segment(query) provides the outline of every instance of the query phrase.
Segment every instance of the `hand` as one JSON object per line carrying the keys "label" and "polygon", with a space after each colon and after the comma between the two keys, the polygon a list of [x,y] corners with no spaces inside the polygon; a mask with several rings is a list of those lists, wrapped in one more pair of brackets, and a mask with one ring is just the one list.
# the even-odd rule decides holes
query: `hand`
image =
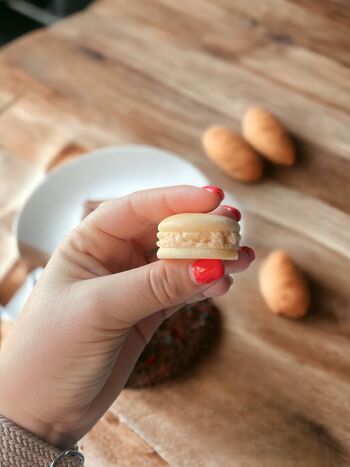
{"label": "hand", "polygon": [[230,288],[231,280],[227,274],[245,269],[251,260],[246,250],[241,249],[238,261],[210,260],[204,264],[206,281],[197,274],[192,260],[157,260],[155,253],[157,225],[164,217],[181,212],[210,212],[217,208],[215,212],[229,216],[230,212],[219,205],[221,198],[217,193],[190,186],[179,186],[138,192],[126,197],[103,203],[82,222],[57,248],[2,348],[0,354],[0,413],[52,444],[62,448],[68,447],[82,437],[98,420],[119,394],[145,345],[162,321],[186,303],[223,294]]}

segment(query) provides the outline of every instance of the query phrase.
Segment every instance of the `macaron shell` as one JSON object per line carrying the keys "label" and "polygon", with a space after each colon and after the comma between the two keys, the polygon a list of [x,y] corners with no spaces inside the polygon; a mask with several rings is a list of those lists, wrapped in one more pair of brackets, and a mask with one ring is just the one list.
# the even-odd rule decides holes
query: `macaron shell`
{"label": "macaron shell", "polygon": [[234,260],[238,259],[238,252],[235,250],[212,249],[202,248],[158,248],[157,255],[158,259],[215,259],[230,260]]}
{"label": "macaron shell", "polygon": [[158,226],[158,230],[162,232],[174,232],[181,231],[185,232],[214,231],[230,231],[239,232],[240,228],[238,222],[231,218],[224,216],[211,214],[193,213],[181,213],[169,217],[163,220]]}

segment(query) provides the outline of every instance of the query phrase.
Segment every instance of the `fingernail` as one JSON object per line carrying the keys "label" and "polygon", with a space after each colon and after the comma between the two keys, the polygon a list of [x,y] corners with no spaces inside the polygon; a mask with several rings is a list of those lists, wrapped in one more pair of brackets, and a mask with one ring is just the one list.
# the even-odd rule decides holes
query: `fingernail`
{"label": "fingernail", "polygon": [[237,221],[240,221],[241,219],[241,214],[239,210],[231,206],[227,205],[223,205],[222,207],[226,209]]}
{"label": "fingernail", "polygon": [[245,251],[248,255],[251,261],[251,262],[255,260],[255,253],[253,249],[247,246],[244,246],[240,248],[241,250]]}
{"label": "fingernail", "polygon": [[196,261],[192,265],[192,271],[194,275],[195,279],[198,284],[206,284],[217,280],[223,277],[225,271],[224,264],[222,260],[212,259],[201,259]]}
{"label": "fingernail", "polygon": [[212,192],[218,194],[221,199],[222,200],[223,200],[225,196],[223,190],[221,188],[214,186],[203,186],[202,189],[204,189],[210,192]]}

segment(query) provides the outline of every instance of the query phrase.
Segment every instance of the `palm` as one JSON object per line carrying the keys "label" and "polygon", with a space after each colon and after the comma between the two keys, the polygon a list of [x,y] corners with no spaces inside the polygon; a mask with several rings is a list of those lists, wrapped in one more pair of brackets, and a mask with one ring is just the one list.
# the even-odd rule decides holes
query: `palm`
{"label": "palm", "polygon": [[[161,311],[147,317],[136,323],[128,323],[122,320],[105,321],[103,328],[99,321],[86,319],[86,309],[85,312],[84,326],[88,328],[82,331],[86,337],[84,344],[79,346],[79,359],[76,363],[90,369],[89,378],[85,380],[84,387],[80,385],[76,387],[76,394],[72,394],[72,398],[79,398],[78,410],[74,417],[79,428],[75,434],[78,439],[95,423],[96,413],[101,414],[107,409],[123,388],[137,360],[145,346],[165,317],[165,313]],[[83,249],[86,253],[82,261],[79,251],[70,251],[71,270],[75,279],[79,278],[86,291],[90,302],[106,316],[115,316],[115,304],[96,301],[95,289],[93,285],[97,280],[103,280],[113,274],[139,267],[156,260],[156,256],[149,247],[155,248],[155,238],[156,226],[152,226],[145,231],[142,239],[138,238],[126,241],[97,231],[94,236],[93,244],[89,244],[89,239],[85,239]],[[96,339],[97,333],[101,333],[101,339]],[[77,248],[73,242],[70,247]],[[107,340],[106,331],[110,330]],[[113,339],[110,333],[113,329]],[[79,250],[83,247],[79,243]],[[73,296],[70,301],[74,300]]]}

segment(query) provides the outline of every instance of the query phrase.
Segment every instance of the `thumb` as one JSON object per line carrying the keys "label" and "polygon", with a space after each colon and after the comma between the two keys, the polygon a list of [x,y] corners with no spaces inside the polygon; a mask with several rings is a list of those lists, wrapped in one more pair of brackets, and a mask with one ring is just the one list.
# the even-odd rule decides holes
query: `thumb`
{"label": "thumb", "polygon": [[204,259],[195,261],[183,260],[159,260],[141,267],[112,275],[94,279],[95,292],[99,298],[99,305],[103,300],[103,308],[111,317],[128,325],[132,325],[155,312],[182,304],[210,287],[224,276],[225,270],[223,260]]}

